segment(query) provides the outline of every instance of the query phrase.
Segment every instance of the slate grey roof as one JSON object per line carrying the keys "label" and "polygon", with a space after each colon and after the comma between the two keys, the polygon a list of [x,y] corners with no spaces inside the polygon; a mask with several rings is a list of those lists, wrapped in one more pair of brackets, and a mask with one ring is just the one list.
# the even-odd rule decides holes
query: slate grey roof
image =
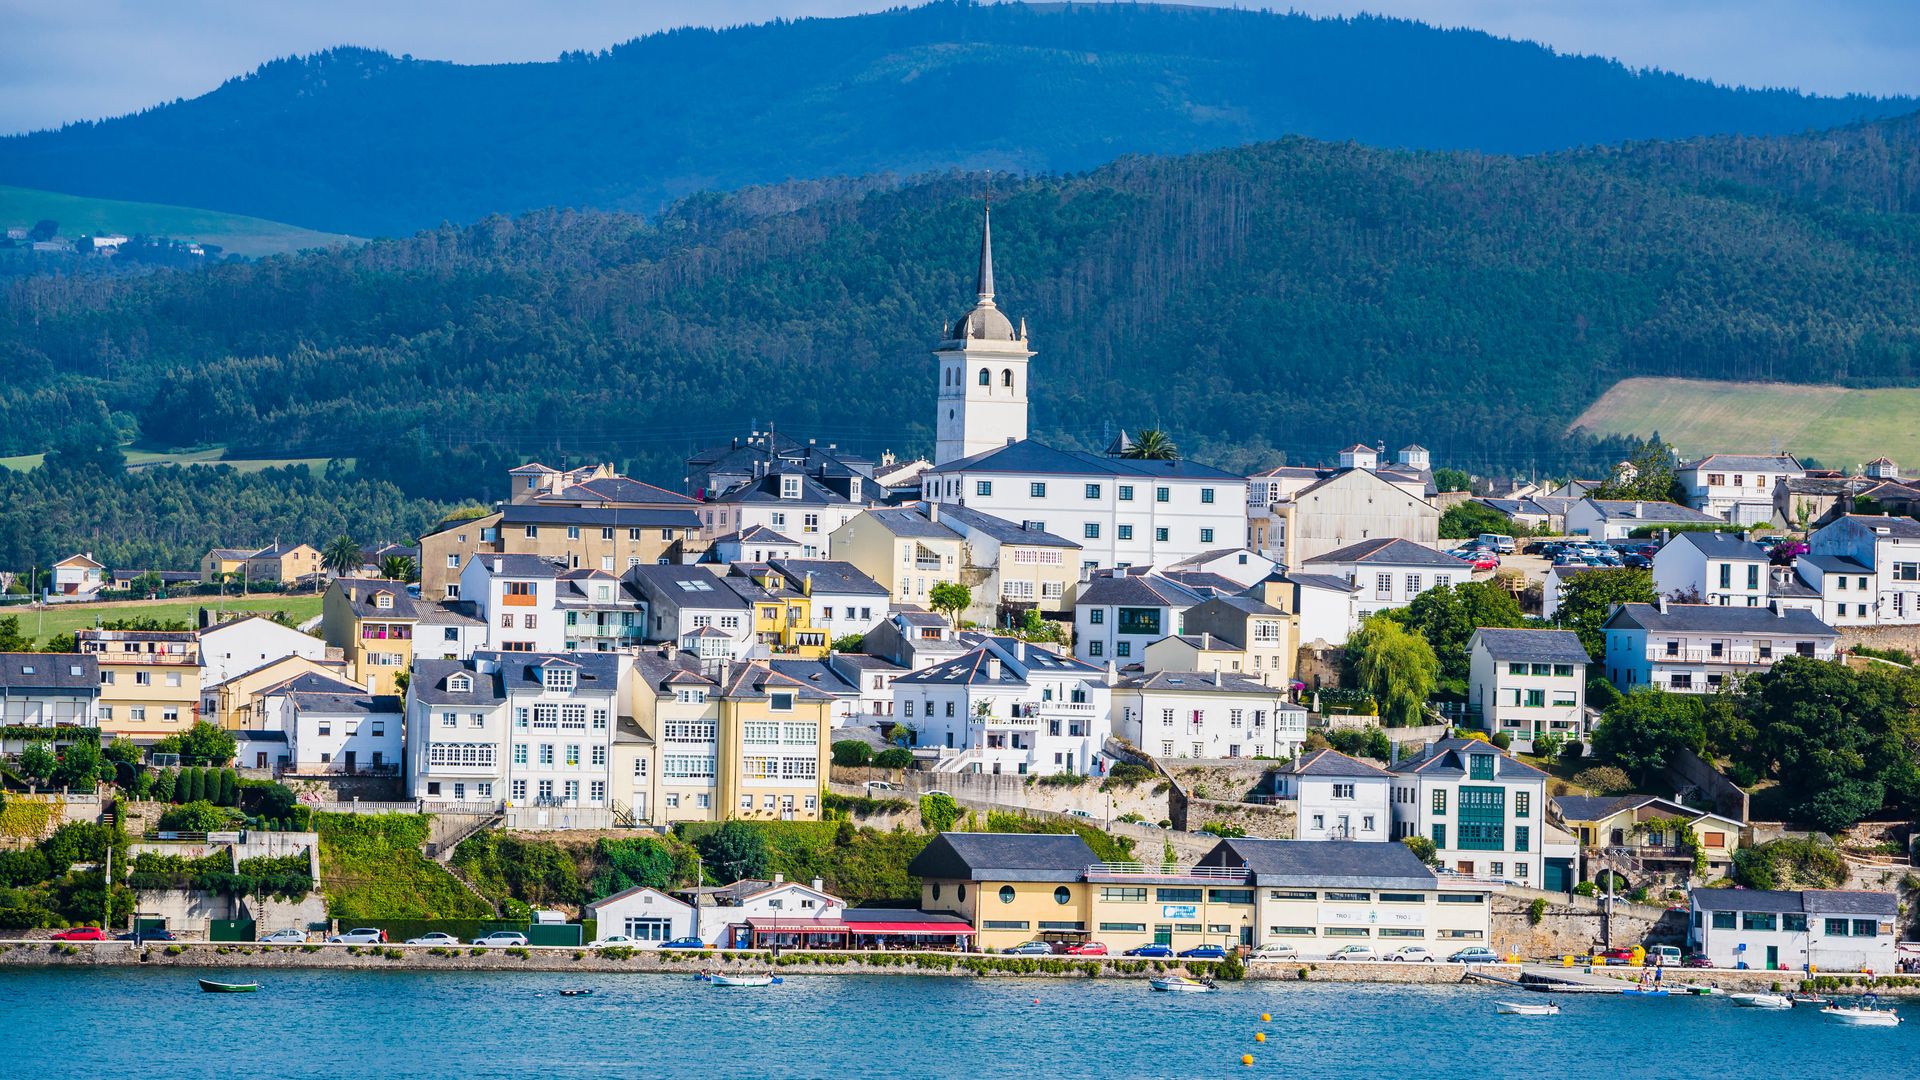
{"label": "slate grey roof", "polygon": [[588,507],[521,503],[502,506],[500,527],[509,528],[530,525],[573,525],[624,528],[639,527],[696,529],[700,527],[699,517],[691,509],[672,509],[624,507]]}
{"label": "slate grey roof", "polygon": [[309,692],[289,694],[289,700],[298,710],[333,715],[362,714],[399,714],[403,707],[399,696],[387,695],[370,696],[362,691],[349,693]]}
{"label": "slate grey roof", "polygon": [[1650,800],[1651,796],[1633,795],[1607,796],[1567,796],[1551,797],[1551,803],[1565,821],[1599,821]]}
{"label": "slate grey roof", "polygon": [[803,683],[824,693],[837,697],[856,696],[861,688],[850,683],[822,660],[793,660],[775,658],[765,662],[776,673]]}
{"label": "slate grey roof", "polygon": [[955,504],[941,503],[938,511],[943,523],[949,520],[982,533],[1003,544],[1042,547],[1057,547],[1079,549],[1082,545],[1041,529],[1033,528]]}
{"label": "slate grey roof", "polygon": [[[503,688],[495,675],[477,673],[464,661],[417,658],[414,663],[414,674],[409,686],[410,693],[421,702],[431,705],[453,705],[491,707],[505,700]],[[453,674],[464,672],[470,677],[472,689],[466,692],[448,691],[446,682]]]}
{"label": "slate grey roof", "polygon": [[1784,483],[1788,493],[1829,496],[1853,495],[1874,482],[1858,477],[1787,477],[1775,484]]}
{"label": "slate grey roof", "polygon": [[1639,628],[1650,632],[1667,633],[1699,632],[1762,636],[1835,637],[1838,632],[1807,610],[1793,609],[1777,614],[1771,609],[1697,604],[1670,604],[1664,614],[1653,604],[1631,603],[1619,606],[1603,625],[1604,629]]}
{"label": "slate grey roof", "polygon": [[1920,539],[1920,520],[1905,517],[1858,515],[1845,515],[1841,520],[1854,522],[1876,532],[1883,529],[1890,535],[1906,539]]}
{"label": "slate grey roof", "polygon": [[[347,599],[353,612],[359,617],[379,619],[417,619],[419,603],[407,592],[406,583],[384,579],[337,578],[333,587],[338,588]],[[383,592],[392,595],[391,608],[375,607],[374,597]]]}
{"label": "slate grey roof", "polygon": [[1346,593],[1352,593],[1360,587],[1341,575],[1305,573],[1288,573],[1281,576],[1280,580],[1309,588],[1316,588]]}
{"label": "slate grey roof", "polygon": [[1803,467],[1793,456],[1782,454],[1756,455],[1743,454],[1713,454],[1681,466],[1684,471],[1711,467],[1728,470],[1739,470],[1769,472],[1798,471]]}
{"label": "slate grey roof", "polygon": [[1281,771],[1296,776],[1340,777],[1389,779],[1390,775],[1386,771],[1332,749],[1324,749],[1309,752]]}
{"label": "slate grey roof", "polygon": [[1434,549],[1399,538],[1375,538],[1349,545],[1304,561],[1303,566],[1361,563],[1400,566],[1426,566],[1455,570],[1470,570],[1470,564]]}
{"label": "slate grey roof", "polygon": [[1827,573],[1838,574],[1869,574],[1873,572],[1866,564],[1850,556],[1826,555],[1809,555],[1800,555],[1797,560]]}
{"label": "slate grey roof", "polygon": [[1488,753],[1495,757],[1494,777],[1504,780],[1544,780],[1547,774],[1515,759],[1484,741],[1454,738],[1436,740],[1425,753],[1405,758],[1389,767],[1390,772],[1405,774],[1412,773],[1433,777],[1463,777],[1468,773],[1466,757],[1474,753]]}
{"label": "slate grey roof", "polygon": [[726,584],[719,576],[699,566],[680,564],[643,564],[628,569],[625,579],[633,584],[646,597],[681,608],[714,608],[745,609],[750,603]]}
{"label": "slate grey roof", "polygon": [[896,537],[957,540],[961,538],[959,534],[944,525],[929,520],[919,507],[896,509],[877,509],[867,511],[866,516]]}
{"label": "slate grey roof", "polygon": [[621,654],[592,652],[557,653],[476,651],[472,656],[475,661],[491,661],[499,664],[499,678],[504,689],[539,690],[543,684],[539,668],[551,662],[568,663],[578,669],[576,686],[581,691],[602,691],[611,693],[616,691]]}
{"label": "slate grey roof", "polygon": [[1093,851],[1078,834],[1038,834],[945,832],[934,838],[909,864],[908,873],[917,877],[940,880],[1046,882],[1080,881],[1086,868],[1098,861]]}
{"label": "slate grey roof", "polygon": [[734,532],[716,538],[711,542],[716,545],[727,542],[773,544],[798,547],[799,543],[765,526],[753,525],[742,531]]}
{"label": "slate grey roof", "polygon": [[888,590],[848,562],[833,560],[769,559],[770,568],[782,574],[790,585],[803,582],[811,575],[812,594],[889,596]]}
{"label": "slate grey roof", "polygon": [[958,472],[1002,472],[1006,473],[1105,476],[1121,479],[1165,477],[1171,479],[1216,479],[1231,483],[1242,482],[1244,478],[1207,465],[1182,459],[1168,460],[1134,459],[1075,451],[1058,450],[1033,440],[1023,440],[967,457],[938,465],[929,470],[929,475]]}
{"label": "slate grey roof", "polygon": [[559,563],[537,555],[527,554],[510,554],[478,553],[469,557],[479,559],[485,568],[495,576],[508,577],[552,579],[559,575],[563,568]]}
{"label": "slate grey roof", "polygon": [[0,654],[0,687],[16,692],[33,691],[52,691],[67,695],[97,697],[99,683],[98,658],[95,654],[65,653],[9,652]]}
{"label": "slate grey roof", "polygon": [[1168,578],[1150,574],[1114,574],[1093,577],[1080,591],[1075,601],[1076,606],[1106,606],[1189,607],[1203,602],[1206,598],[1187,586]]}
{"label": "slate grey roof", "polygon": [[1162,576],[1168,580],[1175,581],[1198,593],[1205,595],[1238,594],[1244,587],[1237,581],[1216,573],[1204,571],[1168,569],[1162,572]]}
{"label": "slate grey roof", "polygon": [[614,476],[585,481],[567,488],[560,493],[541,496],[540,501],[564,502],[651,503],[659,503],[671,506],[695,505],[697,501],[685,495],[624,476]]}
{"label": "slate grey roof", "polygon": [[1693,888],[1690,893],[1695,905],[1704,910],[1806,913],[1810,915],[1824,914],[1873,916],[1890,918],[1898,915],[1897,898],[1891,893],[1856,890],[1808,890],[1798,891],[1727,888]]}
{"label": "slate grey roof", "polygon": [[1589,498],[1585,501],[1593,504],[1605,520],[1624,519],[1648,522],[1688,523],[1726,523],[1722,519],[1674,503],[1658,501],[1602,500]]}
{"label": "slate grey roof", "polygon": [[1015,666],[1004,661],[999,664],[997,676],[990,661],[1001,659],[990,650],[982,646],[953,659],[924,668],[896,679],[893,685],[993,685],[1011,687],[1024,686],[1027,682]]}
{"label": "slate grey roof", "polygon": [[[1218,673],[1217,683],[1214,672],[1174,672],[1162,671],[1125,680],[1125,685],[1134,689],[1172,692],[1254,694],[1277,697],[1285,694],[1283,689],[1270,686],[1259,680],[1231,673]],[[1279,709],[1306,711],[1290,704],[1280,704]]]}
{"label": "slate grey roof", "polygon": [[1497,629],[1481,628],[1474,631],[1473,638],[1483,644],[1492,658],[1497,662],[1518,661],[1544,663],[1588,664],[1591,660],[1577,634],[1570,630],[1552,629]]}
{"label": "slate grey roof", "polygon": [[1788,574],[1784,580],[1774,579],[1770,584],[1769,591],[1775,598],[1817,598],[1821,594],[1809,584],[1797,573]]}
{"label": "slate grey roof", "polygon": [[1722,532],[1686,531],[1674,537],[1671,543],[1687,543],[1708,557],[1721,560],[1766,561],[1768,557],[1767,551],[1759,545],[1747,541],[1736,532]]}
{"label": "slate grey roof", "polygon": [[1253,872],[1255,884],[1262,886],[1337,887],[1431,890],[1437,887],[1438,878],[1405,844],[1341,840],[1314,841],[1236,838],[1221,840],[1198,864],[1202,866],[1243,867]]}
{"label": "slate grey roof", "polygon": [[420,623],[426,625],[457,625],[474,626],[485,625],[475,613],[478,607],[471,601],[430,601],[415,603],[415,610]]}

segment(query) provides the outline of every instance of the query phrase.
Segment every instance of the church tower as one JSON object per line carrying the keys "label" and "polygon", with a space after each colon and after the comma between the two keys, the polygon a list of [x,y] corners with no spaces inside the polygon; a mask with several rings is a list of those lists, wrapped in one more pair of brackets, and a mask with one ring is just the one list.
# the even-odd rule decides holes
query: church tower
{"label": "church tower", "polygon": [[947,336],[934,350],[938,380],[935,464],[943,464],[1028,438],[1028,361],[1033,354],[1027,347],[1028,336],[1023,319],[1017,331],[1011,321],[995,306],[989,209],[983,222],[976,304],[949,328]]}

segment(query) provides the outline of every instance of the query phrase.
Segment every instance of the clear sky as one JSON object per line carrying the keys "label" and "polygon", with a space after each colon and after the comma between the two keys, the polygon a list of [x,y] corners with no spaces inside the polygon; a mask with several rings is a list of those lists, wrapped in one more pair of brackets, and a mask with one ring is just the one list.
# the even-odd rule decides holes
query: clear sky
{"label": "clear sky", "polygon": [[[782,16],[841,15],[896,6],[906,0],[0,0],[0,134],[125,113],[180,97],[194,97],[273,58],[346,44],[467,63],[551,59],[565,50],[600,48],[659,29],[682,25],[732,25]],[[1566,52],[1593,53],[1730,84],[1792,87],[1818,93],[1920,94],[1920,0],[1268,0],[1267,6],[1319,14],[1382,13],[1534,40]]]}

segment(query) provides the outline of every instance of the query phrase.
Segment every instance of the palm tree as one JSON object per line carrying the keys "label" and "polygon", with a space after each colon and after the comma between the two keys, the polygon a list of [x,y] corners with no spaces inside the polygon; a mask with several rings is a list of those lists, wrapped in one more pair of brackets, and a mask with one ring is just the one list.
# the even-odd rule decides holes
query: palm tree
{"label": "palm tree", "polygon": [[418,580],[418,570],[414,560],[409,557],[398,554],[385,556],[380,565],[380,573],[383,578],[390,580],[410,583]]}
{"label": "palm tree", "polygon": [[361,563],[361,550],[357,541],[345,534],[341,534],[327,544],[322,553],[322,565],[337,576],[345,576],[358,568]]}
{"label": "palm tree", "polygon": [[1155,428],[1142,430],[1122,454],[1124,458],[1154,460],[1176,460],[1179,456],[1179,447],[1164,430]]}

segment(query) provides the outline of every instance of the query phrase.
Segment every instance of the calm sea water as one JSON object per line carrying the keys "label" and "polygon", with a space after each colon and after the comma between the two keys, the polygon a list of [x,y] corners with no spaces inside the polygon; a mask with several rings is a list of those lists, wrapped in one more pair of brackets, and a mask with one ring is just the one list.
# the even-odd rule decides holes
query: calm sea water
{"label": "calm sea water", "polygon": [[[1072,1077],[1516,1077],[1885,1078],[1920,1076],[1920,1006],[1899,1030],[1841,1028],[1803,1008],[1786,1013],[1735,1008],[1723,998],[1645,1000],[1563,995],[1559,1018],[1496,1017],[1493,1003],[1517,992],[1465,987],[1240,984],[1211,995],[1152,994],[1143,982],[890,977],[796,977],[767,989],[722,989],[670,976],[176,971],[0,971],[0,1075],[48,1080],[63,1077],[439,1077],[551,1080],[580,1077],[1017,1077],[1038,1080]],[[194,981],[198,975],[262,982],[255,995],[204,995]],[[591,997],[560,997],[561,987],[592,987]]]}

